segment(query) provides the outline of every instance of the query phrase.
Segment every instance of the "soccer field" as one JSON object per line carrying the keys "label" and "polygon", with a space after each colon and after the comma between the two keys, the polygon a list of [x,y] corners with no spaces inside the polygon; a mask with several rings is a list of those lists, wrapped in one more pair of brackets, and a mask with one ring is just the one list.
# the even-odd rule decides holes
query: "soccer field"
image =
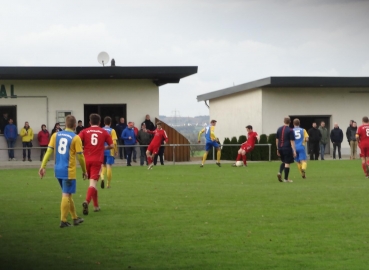
{"label": "soccer field", "polygon": [[53,176],[53,170],[48,168],[46,177],[41,180],[37,174],[37,169],[2,170],[0,180],[0,269],[211,269],[368,269],[369,215],[368,207],[369,179],[365,179],[359,161],[309,161],[307,171],[307,179],[303,180],[298,174],[296,165],[292,166],[290,176],[294,183],[279,183],[276,176],[279,166],[277,162],[250,163],[249,167],[235,168],[225,163],[220,169],[212,162],[207,162],[204,168],[194,165],[158,166],[149,171],[144,167],[113,167],[112,189],[99,189],[100,212],[82,216],[82,205],[89,182],[78,179],[77,192],[74,197],[78,214],[86,220],[78,226],[59,229],[61,190]]}

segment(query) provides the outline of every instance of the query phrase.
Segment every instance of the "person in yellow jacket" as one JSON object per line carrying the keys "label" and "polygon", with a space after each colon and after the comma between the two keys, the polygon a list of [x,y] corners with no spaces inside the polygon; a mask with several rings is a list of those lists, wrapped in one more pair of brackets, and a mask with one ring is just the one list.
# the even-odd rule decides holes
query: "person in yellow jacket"
{"label": "person in yellow jacket", "polygon": [[22,128],[20,132],[20,136],[22,137],[23,151],[23,161],[27,160],[26,159],[26,149],[28,149],[28,153],[27,157],[30,162],[32,161],[31,156],[31,152],[32,142],[34,135],[32,128],[30,127],[28,122],[25,122],[25,124],[23,128]]}

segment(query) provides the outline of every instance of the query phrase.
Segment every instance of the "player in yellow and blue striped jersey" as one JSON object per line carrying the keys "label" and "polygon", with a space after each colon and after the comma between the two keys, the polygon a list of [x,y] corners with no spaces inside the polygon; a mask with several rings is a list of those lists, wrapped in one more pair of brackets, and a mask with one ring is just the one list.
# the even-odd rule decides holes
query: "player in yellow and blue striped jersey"
{"label": "player in yellow and blue striped jersey", "polygon": [[[109,133],[113,141],[114,146],[113,149],[109,149],[104,151],[104,161],[102,167],[102,171],[100,175],[101,180],[101,188],[104,188],[105,184],[104,180],[105,172],[107,173],[107,188],[111,188],[112,170],[112,165],[114,164],[115,158],[118,152],[117,149],[117,141],[118,139],[116,133],[114,129],[110,127],[112,122],[111,117],[108,116],[104,118],[104,122],[105,126],[102,128],[104,129]],[[107,143],[105,143],[105,146],[107,146]]]}
{"label": "player in yellow and blue striped jersey", "polygon": [[295,160],[297,163],[298,168],[303,178],[305,179],[306,177],[307,162],[306,161],[307,159],[305,146],[307,141],[308,141],[309,136],[305,129],[301,128],[300,125],[300,120],[296,118],[296,119],[293,120],[294,127],[293,132],[294,130],[295,139],[296,155]]}
{"label": "player in yellow and blue striped jersey", "polygon": [[70,212],[73,219],[74,225],[78,225],[84,221],[84,220],[77,215],[74,202],[72,196],[76,191],[76,157],[77,157],[83,172],[83,177],[84,179],[88,178],[86,171],[85,159],[84,159],[82,147],[82,142],[79,136],[74,133],[76,126],[76,120],[74,116],[68,115],[65,120],[66,126],[65,130],[53,134],[48,145],[47,151],[43,159],[39,172],[41,178],[45,175],[46,171],[45,168],[48,160],[55,149],[55,162],[54,169],[55,177],[57,178],[62,189],[61,214],[61,219],[60,228],[68,227],[72,225],[67,220],[68,213]]}
{"label": "player in yellow and blue striped jersey", "polygon": [[217,153],[217,160],[216,165],[221,166],[220,162],[221,154],[220,144],[218,138],[214,135],[215,126],[217,122],[216,120],[211,120],[210,125],[205,127],[199,132],[198,137],[198,143],[201,143],[200,138],[203,132],[204,133],[205,133],[206,144],[205,149],[206,152],[203,156],[202,163],[199,167],[203,167],[205,162],[206,161],[209,150],[213,147],[216,149]]}

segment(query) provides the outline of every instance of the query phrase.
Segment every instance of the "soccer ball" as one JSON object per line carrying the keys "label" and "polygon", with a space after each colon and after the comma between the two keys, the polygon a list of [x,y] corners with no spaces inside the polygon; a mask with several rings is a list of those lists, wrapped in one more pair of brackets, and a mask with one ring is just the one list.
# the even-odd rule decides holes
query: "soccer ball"
{"label": "soccer ball", "polygon": [[237,161],[236,163],[236,167],[242,167],[244,165],[242,161]]}

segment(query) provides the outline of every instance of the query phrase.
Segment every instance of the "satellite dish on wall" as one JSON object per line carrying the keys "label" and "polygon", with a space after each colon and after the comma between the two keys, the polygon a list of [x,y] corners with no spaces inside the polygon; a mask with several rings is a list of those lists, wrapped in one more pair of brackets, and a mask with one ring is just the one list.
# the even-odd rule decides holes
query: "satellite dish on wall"
{"label": "satellite dish on wall", "polygon": [[97,57],[99,63],[103,65],[103,66],[108,63],[110,58],[109,57],[108,53],[104,52],[100,52],[98,55],[98,59]]}

